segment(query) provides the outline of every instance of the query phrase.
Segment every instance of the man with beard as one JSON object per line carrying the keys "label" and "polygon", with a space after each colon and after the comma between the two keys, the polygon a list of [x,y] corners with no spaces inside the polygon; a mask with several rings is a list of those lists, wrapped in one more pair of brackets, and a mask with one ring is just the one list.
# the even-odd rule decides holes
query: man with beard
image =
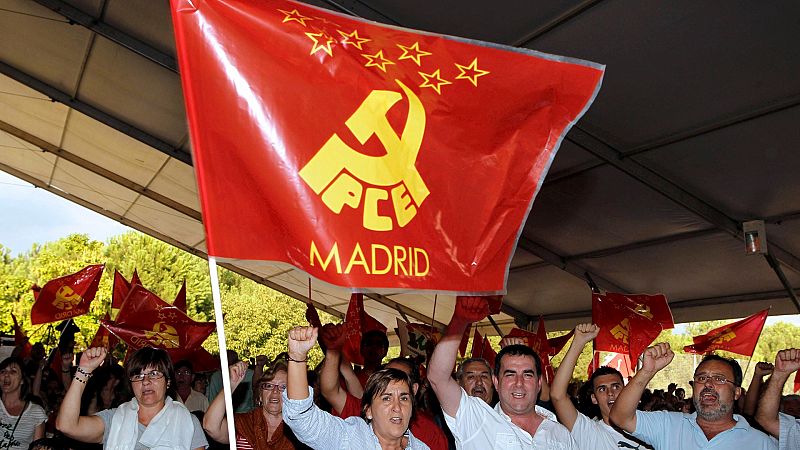
{"label": "man with beard", "polygon": [[800,450],[800,418],[785,413],[786,409],[780,413],[778,411],[781,400],[781,395],[784,385],[792,373],[800,370],[800,349],[785,349],[778,352],[776,356],[773,372],[765,390],[759,401],[756,418],[765,430],[774,436],[779,438],[780,450]]}
{"label": "man with beard", "polygon": [[452,432],[458,449],[573,449],[577,449],[577,445],[564,427],[556,421],[554,414],[535,405],[543,382],[541,359],[531,348],[523,345],[508,345],[498,353],[492,379],[500,400],[493,409],[484,400],[468,395],[451,376],[460,342],[464,332],[471,323],[485,318],[488,314],[488,304],[485,297],[457,297],[454,313],[446,333],[435,348],[428,367],[428,379],[440,402],[448,426]]}
{"label": "man with beard", "polygon": [[650,412],[638,411],[636,408],[642,393],[651,379],[672,361],[674,354],[667,343],[660,343],[644,351],[642,367],[619,395],[610,413],[611,420],[621,428],[635,437],[651,444],[656,449],[690,450],[697,449],[724,449],[739,448],[751,450],[764,449],[777,449],[777,442],[765,434],[751,427],[743,417],[732,413],[734,402],[741,396],[742,370],[736,361],[714,355],[705,356],[694,372],[693,400],[696,410],[695,414],[661,411]]}
{"label": "man with beard", "polygon": [[488,361],[482,358],[469,358],[460,365],[456,373],[456,380],[469,396],[480,398],[491,406],[494,393],[491,376],[492,369]]}

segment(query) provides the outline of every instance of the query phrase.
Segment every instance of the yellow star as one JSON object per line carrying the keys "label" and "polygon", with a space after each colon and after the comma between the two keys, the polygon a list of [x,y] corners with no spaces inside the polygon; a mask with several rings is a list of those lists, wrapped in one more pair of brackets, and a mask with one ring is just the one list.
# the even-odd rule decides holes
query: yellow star
{"label": "yellow star", "polygon": [[395,63],[391,61],[384,58],[382,50],[379,50],[375,55],[363,54],[361,55],[369,60],[365,65],[365,67],[377,67],[384,72],[386,72],[386,65]]}
{"label": "yellow star", "polygon": [[[445,80],[440,77],[440,69],[437,69],[436,71],[430,74],[427,74],[423,72],[417,72],[422,76],[425,81],[419,87],[429,87],[434,89],[438,93],[436,94],[441,94],[441,86],[446,85],[452,84],[452,82]],[[435,84],[431,84],[431,80],[435,80],[437,82]]]}
{"label": "yellow star", "polygon": [[362,51],[362,45],[367,42],[372,41],[369,39],[359,37],[357,30],[353,30],[352,33],[346,33],[340,30],[335,30],[342,36],[343,40],[340,42],[344,45],[352,45]]}
{"label": "yellow star", "polygon": [[286,15],[282,22],[285,23],[291,21],[296,21],[302,25],[302,26],[306,26],[305,21],[314,20],[313,18],[305,16],[298,12],[298,10],[296,9],[289,11],[278,9],[278,10]]}
{"label": "yellow star", "polygon": [[[314,42],[310,55],[313,55],[317,52],[321,50],[328,54],[329,56],[333,56],[332,51],[331,44],[335,43],[335,39],[328,35],[323,32],[315,33],[311,33],[307,32],[306,35],[308,37]],[[324,40],[326,42],[324,44],[320,44],[320,40]]]}
{"label": "yellow star", "polygon": [[[475,58],[470,64],[469,66],[463,66],[456,63],[455,66],[459,69],[460,73],[455,79],[464,79],[469,80],[477,88],[478,82],[478,77],[483,76],[491,72],[479,69],[478,70],[477,63],[477,58]],[[471,73],[471,75],[467,75],[467,73]]]}
{"label": "yellow star", "polygon": [[396,45],[403,51],[403,56],[402,54],[397,60],[409,59],[413,60],[418,66],[421,66],[421,57],[431,55],[432,53],[421,50],[420,51],[418,42],[416,42],[412,45],[407,47],[399,44]]}

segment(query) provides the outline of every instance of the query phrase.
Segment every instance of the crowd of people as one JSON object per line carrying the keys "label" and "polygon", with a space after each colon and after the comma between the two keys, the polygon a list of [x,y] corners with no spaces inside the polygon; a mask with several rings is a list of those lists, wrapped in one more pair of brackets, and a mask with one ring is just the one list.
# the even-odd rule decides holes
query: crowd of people
{"label": "crowd of people", "polygon": [[[800,368],[800,349],[779,350],[773,362],[758,362],[748,390],[743,389],[743,371],[735,360],[707,354],[694,370],[691,396],[674,384],[652,391],[647,388],[654,376],[672,361],[674,354],[667,343],[656,343],[642,354],[639,371],[628,381],[613,367],[598,367],[581,387],[571,378],[580,354],[597,336],[600,328],[592,324],[578,324],[571,343],[551,383],[546,383],[540,356],[518,338],[505,337],[493,364],[482,358],[470,358],[457,365],[457,353],[465,330],[488,315],[486,300],[476,297],[459,298],[448,329],[433,350],[426,368],[410,358],[394,358],[382,365],[390,344],[382,332],[365,333],[362,339],[363,366],[355,367],[344,357],[345,326],[329,324],[321,328],[298,326],[289,331],[286,352],[271,359],[261,355],[248,364],[229,351],[232,398],[235,410],[232,422],[226,414],[221,371],[209,377],[194,373],[190,361],[173,362],[165,350],[146,347],[135,352],[120,367],[103,348],[89,348],[73,360],[71,352],[63,348],[60,374],[45,364],[44,348],[37,344],[25,359],[13,356],[0,362],[0,449],[73,449],[97,447],[119,449],[177,449],[228,448],[228,425],[235,427],[236,448],[243,449],[620,449],[800,449],[800,397],[782,395],[785,382]],[[317,368],[308,365],[308,351],[319,343],[326,356]]]}

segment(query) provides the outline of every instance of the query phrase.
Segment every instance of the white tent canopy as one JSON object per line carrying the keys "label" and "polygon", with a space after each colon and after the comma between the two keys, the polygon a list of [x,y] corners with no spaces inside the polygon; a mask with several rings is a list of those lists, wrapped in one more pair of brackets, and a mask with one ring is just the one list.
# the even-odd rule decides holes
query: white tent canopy
{"label": "white tent canopy", "polygon": [[[565,139],[526,224],[512,263],[503,313],[493,318],[503,331],[544,317],[550,330],[565,329],[591,317],[587,274],[602,289],[619,292],[667,294],[677,322],[743,317],[771,305],[771,315],[797,313],[796,290],[800,283],[800,126],[800,46],[800,2],[644,2],[607,0],[527,2],[354,0],[317,5],[392,24],[501,43],[594,61],[608,65],[603,88],[591,109]],[[0,170],[202,257],[206,250],[167,0],[0,0]],[[391,329],[400,315],[417,321],[447,323],[452,313],[454,298],[438,295],[434,312],[434,295],[368,295],[366,309]],[[228,267],[302,301],[308,297],[308,276],[267,262]],[[746,256],[740,223],[755,219],[766,221],[770,256]],[[314,281],[312,299],[322,309],[340,315],[346,310],[350,291]],[[482,332],[494,333],[487,321]]]}

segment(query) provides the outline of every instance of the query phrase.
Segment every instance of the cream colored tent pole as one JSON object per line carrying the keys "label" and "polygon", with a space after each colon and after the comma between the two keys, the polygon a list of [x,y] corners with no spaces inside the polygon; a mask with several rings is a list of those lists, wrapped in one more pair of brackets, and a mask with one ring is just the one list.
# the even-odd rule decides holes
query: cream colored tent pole
{"label": "cream colored tent pole", "polygon": [[223,383],[223,391],[225,395],[225,405],[228,428],[229,444],[231,448],[236,449],[236,443],[233,414],[232,394],[231,387],[229,369],[229,364],[226,351],[227,349],[225,333],[224,329],[223,316],[216,261],[214,257],[209,256],[209,271],[212,289],[212,296],[214,305],[215,315],[216,329],[218,336],[219,349],[220,353],[221,372]]}

